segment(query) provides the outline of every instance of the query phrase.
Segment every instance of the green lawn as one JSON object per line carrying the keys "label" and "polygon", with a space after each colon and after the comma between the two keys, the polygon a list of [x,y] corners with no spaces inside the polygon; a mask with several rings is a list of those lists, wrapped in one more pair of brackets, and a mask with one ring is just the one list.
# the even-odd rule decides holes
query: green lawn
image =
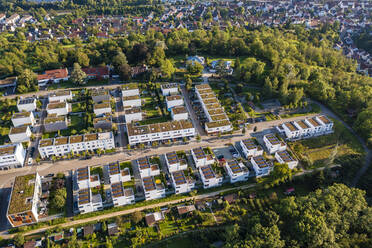
{"label": "green lawn", "polygon": [[73,103],[72,106],[72,112],[85,112],[86,110],[86,104],[83,102],[79,102],[81,103]]}
{"label": "green lawn", "polygon": [[54,138],[56,136],[57,132],[50,132],[48,133],[43,133],[42,138],[43,139]]}

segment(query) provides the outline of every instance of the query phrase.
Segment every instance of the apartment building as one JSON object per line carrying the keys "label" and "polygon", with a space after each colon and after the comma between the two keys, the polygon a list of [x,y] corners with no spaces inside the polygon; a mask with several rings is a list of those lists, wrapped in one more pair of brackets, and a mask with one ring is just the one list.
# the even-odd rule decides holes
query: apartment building
{"label": "apartment building", "polygon": [[44,124],[43,124],[45,132],[55,132],[59,130],[63,130],[68,128],[68,124],[67,117],[65,116],[58,116],[55,114],[51,115],[50,115],[44,119]]}
{"label": "apartment building", "polygon": [[171,116],[172,120],[176,121],[183,120],[187,120],[189,117],[188,113],[185,107],[183,106],[176,106],[172,108],[171,107],[170,113],[171,111]]}
{"label": "apartment building", "polygon": [[139,96],[140,94],[139,87],[138,89],[138,84],[134,83],[127,83],[129,84],[124,84],[122,87],[122,95],[123,97],[132,96]]}
{"label": "apartment building", "polygon": [[221,186],[222,184],[223,178],[215,173],[210,165],[206,165],[198,168],[201,180],[202,180],[203,186],[204,189]]}
{"label": "apartment building", "polygon": [[175,121],[160,123],[138,126],[137,126],[132,123],[128,123],[126,124],[129,143],[131,145],[142,143],[146,143],[156,141],[174,139],[181,139],[184,137],[195,137],[195,129],[190,121],[186,120],[182,120],[180,121]]}
{"label": "apartment building", "polygon": [[91,188],[85,188],[87,189],[82,189],[78,191],[77,195],[77,199],[78,207],[80,214],[88,213],[103,210],[103,204],[102,197],[100,193],[93,194]]}
{"label": "apartment building", "polygon": [[176,152],[165,153],[165,159],[169,172],[173,172],[182,170],[186,170],[188,166],[187,161],[184,159],[180,159]]}
{"label": "apartment building", "polygon": [[97,116],[102,116],[106,114],[111,114],[112,110],[111,105],[109,101],[105,101],[107,102],[102,102],[94,104],[94,114]]}
{"label": "apartment building", "polygon": [[25,125],[29,125],[33,126],[35,123],[35,119],[33,113],[34,112],[17,112],[19,113],[14,113],[11,119],[14,127],[17,127]]}
{"label": "apartment building", "polygon": [[208,134],[222,133],[225,132],[232,131],[232,126],[227,116],[211,88],[208,84],[203,84],[195,86],[195,92],[201,104],[203,111],[209,121],[205,123],[205,129]]}
{"label": "apartment building", "polygon": [[268,150],[270,154],[274,154],[275,152],[282,151],[286,150],[287,146],[284,142],[280,141],[279,138],[274,135],[274,134],[271,133],[269,134],[264,135],[263,140],[267,149]]}
{"label": "apartment building", "polygon": [[99,187],[101,183],[100,182],[100,178],[98,174],[91,175],[89,167],[83,167],[76,170],[75,171],[75,179],[77,183],[77,186],[79,190],[83,189]]}
{"label": "apartment building", "polygon": [[179,171],[177,171],[171,172],[171,174],[172,184],[175,190],[175,194],[178,194],[187,193],[191,191],[195,188],[195,180],[190,177],[186,177],[183,170]]}
{"label": "apartment building", "polygon": [[82,135],[78,135],[65,137],[61,137],[49,139],[43,139],[39,141],[38,149],[40,154],[41,158],[47,158],[51,156],[62,156],[71,153],[79,153],[83,151],[93,151],[99,149],[106,150],[115,148],[114,136],[112,132],[105,132],[101,133],[95,133]]}
{"label": "apartment building", "polygon": [[115,183],[111,183],[111,195],[114,207],[115,206],[122,206],[135,203],[135,197],[134,192],[132,188],[124,188],[123,183],[121,182],[117,182]]}
{"label": "apartment building", "polygon": [[125,109],[124,114],[125,119],[126,123],[129,123],[133,121],[139,121],[143,120],[143,118],[142,111],[140,107],[131,107],[133,108],[129,108]]}
{"label": "apartment building", "polygon": [[20,126],[18,127],[11,127],[9,134],[9,138],[12,143],[19,143],[26,142],[30,141],[30,138],[32,134],[29,126]]}
{"label": "apartment building", "polygon": [[48,104],[46,109],[48,114],[49,115],[53,115],[60,116],[67,115],[69,112],[69,104],[66,102],[52,102]]}
{"label": "apartment building", "polygon": [[174,95],[179,93],[178,86],[178,84],[176,83],[168,83],[164,84],[161,84],[161,89],[163,97],[164,96]]}
{"label": "apartment building", "polygon": [[18,144],[12,144],[4,145],[0,146],[0,170],[8,169],[13,168],[23,167],[26,156],[26,151],[23,147],[21,143],[16,143]]}
{"label": "apartment building", "polygon": [[249,157],[263,155],[263,150],[256,140],[252,139],[246,139],[240,141],[240,145],[242,149],[244,155],[247,160]]}
{"label": "apartment building", "polygon": [[38,208],[39,206],[40,196],[42,192],[41,189],[41,180],[39,175],[36,173],[22,176],[18,176],[15,178],[9,200],[7,211],[7,218],[10,223],[13,227],[17,227],[37,223],[39,219]]}
{"label": "apartment building", "polygon": [[110,180],[110,182],[111,184],[121,182],[126,182],[131,180],[131,175],[130,170],[129,168],[125,168],[121,169],[119,164],[118,162],[114,162],[104,166],[104,168],[105,172]]}
{"label": "apartment building", "polygon": [[19,112],[31,112],[35,110],[36,110],[37,106],[37,100],[34,98],[20,98],[17,103],[17,107]]}
{"label": "apartment building", "polygon": [[148,200],[158,199],[163,198],[166,196],[164,185],[160,182],[156,182],[159,180],[155,180],[154,177],[145,177],[143,178],[142,179],[142,186],[144,190],[145,199]]}
{"label": "apartment building", "polygon": [[167,108],[170,112],[171,108],[178,106],[182,106],[184,103],[183,99],[181,95],[173,95],[169,96],[166,96],[166,102]]}
{"label": "apartment building", "polygon": [[142,178],[147,177],[156,176],[160,174],[160,169],[158,164],[151,164],[149,158],[147,157],[144,157],[137,159],[137,165],[140,172],[141,179]]}
{"label": "apartment building", "polygon": [[225,165],[225,170],[227,173],[230,179],[230,183],[234,183],[238,182],[247,181],[249,176],[249,171],[245,165],[241,162],[239,162],[236,160],[230,160],[232,161],[228,161]]}
{"label": "apartment building", "polygon": [[289,168],[289,169],[293,169],[298,166],[298,161],[293,158],[289,153],[289,152],[285,150],[285,151],[276,152],[275,155],[276,160],[281,164],[287,164]]}
{"label": "apartment building", "polygon": [[123,96],[123,97],[122,101],[123,105],[124,108],[129,107],[141,107],[141,99],[139,95],[134,95],[130,96]]}
{"label": "apartment building", "polygon": [[49,103],[56,102],[67,102],[68,100],[72,100],[73,96],[72,97],[72,92],[69,90],[61,90],[63,91],[58,91],[51,93],[48,95],[48,99]]}
{"label": "apartment building", "polygon": [[198,147],[191,150],[191,154],[196,167],[197,168],[204,166],[210,165],[214,163],[215,161],[215,160],[212,154],[206,154],[203,148],[202,147]]}
{"label": "apartment building", "polygon": [[251,157],[250,161],[256,174],[256,177],[260,177],[269,175],[269,174],[273,169],[273,164],[269,161],[268,161],[262,156],[257,156],[255,157]]}
{"label": "apartment building", "polygon": [[99,117],[93,119],[93,125],[95,129],[110,130],[112,129],[112,116],[106,114],[105,116]]}
{"label": "apartment building", "polygon": [[99,88],[101,89],[92,89],[91,92],[92,99],[94,102],[95,103],[105,102],[110,101],[110,96],[108,90]]}

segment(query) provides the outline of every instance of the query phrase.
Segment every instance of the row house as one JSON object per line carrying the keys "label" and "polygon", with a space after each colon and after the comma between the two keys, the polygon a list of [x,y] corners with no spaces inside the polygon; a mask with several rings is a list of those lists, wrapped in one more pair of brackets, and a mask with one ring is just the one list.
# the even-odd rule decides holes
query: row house
{"label": "row house", "polygon": [[122,85],[121,93],[122,91],[122,97],[135,96],[139,96],[140,94],[138,86],[138,84],[134,83],[130,83]]}
{"label": "row house", "polygon": [[111,114],[112,110],[111,105],[109,101],[105,101],[107,102],[103,102],[94,104],[94,114],[97,116],[102,116],[106,114]]}
{"label": "row house", "polygon": [[124,110],[124,115],[126,124],[127,123],[131,123],[133,121],[139,121],[143,120],[143,116],[142,112],[141,107],[131,107],[133,108],[128,108]]}
{"label": "row house", "polygon": [[66,102],[52,102],[48,104],[46,109],[49,116],[50,115],[63,116],[68,114],[69,112],[69,104]]}
{"label": "row house", "polygon": [[31,138],[32,133],[29,126],[21,126],[17,127],[11,127],[9,134],[9,138],[12,143],[19,143],[26,142],[30,141],[30,136]]}
{"label": "row house", "polygon": [[115,206],[122,206],[135,203],[135,197],[134,193],[133,188],[124,188],[123,184],[120,180],[119,182],[113,183],[111,183],[111,195],[114,207]]}
{"label": "row house", "polygon": [[142,181],[142,186],[144,190],[145,199],[148,200],[158,199],[163,198],[166,196],[165,188],[163,184],[162,184],[160,180],[155,180],[154,177],[143,177],[141,183]]}
{"label": "row house", "polygon": [[205,165],[207,166],[202,166],[198,168],[201,180],[202,180],[203,186],[204,189],[221,186],[223,181],[223,177],[215,173],[212,168],[211,165]]}
{"label": "row house", "polygon": [[57,91],[49,94],[48,97],[48,101],[49,103],[56,102],[66,102],[73,99],[73,96],[71,91],[69,90],[60,90],[62,91]]}
{"label": "row house", "polygon": [[92,99],[94,102],[95,103],[105,102],[110,101],[110,96],[108,90],[104,89],[92,89],[91,91],[91,95]]}
{"label": "row house", "polygon": [[195,188],[195,180],[190,177],[186,177],[184,173],[184,171],[180,170],[181,171],[177,171],[171,172],[171,174],[172,184],[175,190],[175,194],[178,194],[187,193],[191,191]]}
{"label": "row house", "polygon": [[65,116],[58,116],[55,114],[51,114],[53,115],[48,115],[48,117],[44,118],[44,124],[43,122],[44,131],[47,132],[55,132],[61,130],[67,129],[68,128],[68,124],[67,117]]}
{"label": "row house", "polygon": [[277,136],[271,133],[269,134],[264,135],[263,140],[267,149],[270,154],[274,154],[275,152],[282,151],[286,150],[287,146],[285,143],[280,140],[279,139]]}
{"label": "row house", "polygon": [[39,215],[38,210],[40,201],[40,197],[42,192],[41,187],[41,179],[38,173],[35,173],[16,177],[13,183],[6,214],[8,220],[12,227],[16,227],[33,224],[39,222]]}
{"label": "row house", "polygon": [[196,168],[213,164],[215,162],[214,158],[212,154],[206,154],[203,148],[202,147],[198,147],[191,150],[191,154]]}
{"label": "row house", "polygon": [[39,141],[38,149],[40,154],[41,158],[47,158],[51,156],[62,156],[66,155],[70,153],[79,153],[83,151],[93,151],[99,149],[106,150],[115,148],[114,136],[112,132],[105,132],[103,133],[95,133],[91,134],[79,135],[65,137],[61,137],[50,139],[43,139]]}
{"label": "row house", "polygon": [[232,161],[228,161],[225,165],[225,169],[230,179],[230,183],[233,183],[247,181],[249,176],[249,171],[245,165],[241,162],[239,162],[236,160],[230,160]]}
{"label": "row house", "polygon": [[171,108],[178,106],[182,106],[184,103],[182,96],[178,95],[173,95],[169,96],[166,96],[166,102],[167,108],[170,112]]}
{"label": "row house", "polygon": [[185,137],[195,137],[195,129],[192,124],[189,120],[182,120],[178,121],[175,121],[160,123],[138,126],[131,123],[126,124],[129,143],[131,145],[142,143],[146,143],[156,141],[175,139],[181,139]]}
{"label": "row house", "polygon": [[35,119],[33,113],[34,112],[17,112],[19,113],[14,113],[11,119],[14,127],[17,127],[25,125],[29,125],[33,126],[35,123]]}
{"label": "row house", "polygon": [[281,164],[287,164],[289,168],[289,169],[293,169],[298,166],[298,161],[293,158],[286,149],[285,151],[277,152],[275,153],[275,157],[277,161]]}
{"label": "row house", "polygon": [[258,156],[254,157],[251,157],[250,161],[255,172],[256,176],[257,177],[268,176],[273,169],[273,164],[269,161],[268,161],[262,156]]}
{"label": "row house", "polygon": [[141,107],[141,99],[139,95],[134,95],[132,96],[124,96],[122,100],[122,103],[124,108],[129,107]]}
{"label": "row house", "polygon": [[136,160],[137,164],[140,174],[141,178],[147,177],[156,176],[160,174],[160,169],[158,164],[151,164],[149,158],[147,157],[143,157]]}
{"label": "row house", "polygon": [[101,194],[99,193],[94,194],[91,189],[92,188],[85,188],[87,189],[82,189],[78,191],[77,196],[77,203],[80,214],[83,214],[98,211],[103,210],[103,203]]}
{"label": "row house", "polygon": [[187,166],[187,161],[184,159],[179,158],[178,154],[175,152],[165,153],[165,158],[166,164],[168,168],[169,172],[173,172],[177,171],[186,170],[188,165]]}
{"label": "row house", "polygon": [[107,176],[110,180],[110,183],[126,182],[131,180],[131,177],[130,168],[126,167],[126,168],[121,169],[119,164],[118,162],[114,162],[104,166],[104,170]]}
{"label": "row house", "polygon": [[36,110],[37,106],[37,100],[34,98],[20,98],[17,103],[17,107],[19,112],[31,112]]}
{"label": "row house", "polygon": [[74,179],[76,182],[77,189],[80,190],[90,188],[95,188],[100,186],[100,178],[98,174],[91,175],[90,170],[88,166],[80,168],[76,170],[75,169]]}
{"label": "row house", "polygon": [[112,116],[106,114],[105,116],[99,117],[93,119],[93,125],[95,129],[110,130],[112,129]]}
{"label": "row house", "polygon": [[163,96],[167,96],[174,95],[179,93],[179,85],[176,83],[167,83],[165,84],[161,84],[161,91]]}
{"label": "row house", "polygon": [[37,75],[37,79],[39,87],[41,86],[45,86],[48,82],[57,83],[61,82],[62,81],[67,81],[69,78],[69,76],[67,68],[65,68],[63,69],[48,70],[43,73],[44,74],[39,74]]}
{"label": "row house", "polygon": [[246,159],[251,158],[249,157],[263,155],[263,150],[260,145],[259,145],[255,139],[246,139],[240,141],[240,145],[242,149],[242,151]]}
{"label": "row house", "polygon": [[171,107],[170,113],[171,111],[171,116],[172,120],[176,121],[183,120],[187,120],[189,117],[188,111],[186,110],[185,106],[176,106],[172,108]]}
{"label": "row house", "polygon": [[17,144],[12,144],[4,145],[0,146],[0,170],[23,167],[25,161],[26,155],[26,151],[21,143],[15,143]]}

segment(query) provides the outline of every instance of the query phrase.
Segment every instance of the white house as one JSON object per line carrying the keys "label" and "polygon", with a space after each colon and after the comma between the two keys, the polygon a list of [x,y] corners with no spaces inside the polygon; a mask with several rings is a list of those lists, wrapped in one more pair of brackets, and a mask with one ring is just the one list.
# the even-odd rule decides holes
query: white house
{"label": "white house", "polygon": [[271,133],[269,134],[264,135],[263,140],[267,149],[268,150],[270,154],[272,154],[278,151],[282,151],[286,150],[287,146],[284,142],[280,141],[274,134]]}
{"label": "white house", "polygon": [[141,121],[143,119],[142,112],[140,107],[135,107],[131,108],[125,109],[125,113],[124,114],[126,123],[129,123],[133,121]]}
{"label": "white house", "polygon": [[176,83],[165,83],[167,84],[162,84],[161,87],[162,94],[163,96],[167,96],[175,94],[178,94],[179,90],[178,92],[178,84]]}
{"label": "white house", "polygon": [[25,125],[29,125],[33,126],[35,124],[35,120],[34,117],[33,112],[17,112],[19,113],[14,113],[11,119],[14,127],[17,127]]}
{"label": "white house", "polygon": [[122,102],[124,107],[140,107],[141,105],[141,100],[139,95],[135,95],[131,96],[124,96]]}
{"label": "white house", "polygon": [[99,193],[95,194],[92,194],[92,192],[90,188],[85,189],[79,190],[77,197],[78,207],[79,211],[81,214],[98,211],[103,209],[103,204],[101,195]]}
{"label": "white house", "polygon": [[110,115],[112,111],[110,102],[101,102],[103,103],[98,103],[94,104],[94,114],[97,116],[101,116],[107,113],[110,113]]}
{"label": "white house", "polygon": [[166,101],[167,109],[169,110],[174,107],[177,106],[182,106],[184,103],[183,98],[179,95],[172,95],[170,96],[166,96]]}
{"label": "white house", "polygon": [[268,160],[267,162],[263,156],[257,156],[255,157],[251,157],[251,159],[250,161],[256,174],[256,177],[259,177],[269,175],[269,174],[273,169],[273,165]]}
{"label": "white house", "polygon": [[176,106],[170,109],[171,114],[172,120],[178,121],[179,120],[187,120],[189,117],[188,113],[185,107],[183,106]]}
{"label": "white house", "polygon": [[179,121],[175,121],[167,122],[138,126],[131,123],[126,124],[129,143],[131,145],[142,143],[147,143],[155,141],[175,139],[181,139],[185,137],[195,137],[195,129],[192,124],[190,120],[181,120]]}
{"label": "white house", "polygon": [[147,200],[151,200],[156,199],[163,198],[166,196],[165,189],[162,183],[160,182],[156,182],[154,178],[152,177],[144,177],[146,178],[142,178],[142,184],[144,191],[146,201]]}
{"label": "white house", "polygon": [[37,106],[37,100],[34,98],[20,98],[17,103],[17,107],[19,112],[31,112],[35,110],[36,110]]}
{"label": "white house", "polygon": [[159,165],[157,164],[150,164],[148,157],[143,157],[138,159],[137,158],[137,163],[141,178],[155,176],[159,175],[160,173]]}
{"label": "white house", "polygon": [[211,166],[210,165],[206,165],[198,168],[201,179],[203,183],[203,188],[205,189],[213,187],[217,187],[222,185],[223,178],[220,176],[216,175]]}
{"label": "white house", "polygon": [[225,165],[225,169],[230,179],[230,183],[234,183],[238,182],[247,181],[249,176],[249,171],[245,165],[241,162],[239,162],[235,160],[230,160],[232,161],[228,161]]}
{"label": "white house", "polygon": [[205,63],[205,61],[204,57],[198,56],[189,56],[187,59],[187,61],[191,61],[192,63],[196,62],[201,64],[202,65],[206,64]]}
{"label": "white house", "polygon": [[123,97],[134,96],[139,96],[140,94],[138,86],[136,83],[127,83],[129,84],[124,84],[122,87],[122,95]]}
{"label": "white house", "polygon": [[67,102],[68,100],[72,100],[73,96],[72,97],[72,92],[69,90],[61,90],[63,91],[58,91],[51,93],[48,95],[48,99],[49,103],[54,102]]}
{"label": "white house", "polygon": [[187,193],[191,191],[195,188],[195,180],[189,177],[186,177],[183,171],[175,171],[171,173],[172,184],[175,190],[175,194],[178,194]]}
{"label": "white house", "polygon": [[286,151],[277,152],[275,153],[275,157],[277,161],[281,164],[287,164],[290,169],[294,169],[298,164],[298,161],[293,158],[288,152],[288,151],[284,150]]}
{"label": "white house", "polygon": [[47,105],[47,111],[48,115],[52,115],[54,114],[57,116],[67,115],[69,112],[69,104],[66,102],[52,102]]}
{"label": "white house", "polygon": [[14,181],[12,186],[12,190],[9,197],[9,201],[7,209],[6,216],[13,228],[14,227],[18,227],[23,225],[27,225],[36,223],[39,219],[39,214],[38,209],[40,201],[40,197],[42,192],[41,187],[41,179],[38,173],[19,176],[17,176]]}
{"label": "white house", "polygon": [[66,81],[69,79],[68,70],[65,68],[63,69],[48,70],[43,73],[44,74],[39,74],[37,75],[38,85],[41,86],[45,86],[48,82],[57,83],[61,82],[62,81]]}
{"label": "white house", "polygon": [[184,159],[180,159],[175,151],[168,153],[165,154],[165,159],[169,172],[173,172],[182,170],[186,170],[188,165],[187,166],[187,161]]}
{"label": "white house", "polygon": [[30,141],[30,138],[32,134],[29,126],[20,126],[18,127],[13,127],[11,128],[8,136],[12,143],[17,143],[26,142]]}
{"label": "white house", "polygon": [[130,169],[128,168],[124,168],[122,171],[118,162],[114,162],[116,163],[111,163],[105,166],[104,167],[105,170],[110,180],[110,183],[125,182],[130,181],[131,179]]}
{"label": "white house", "polygon": [[111,194],[114,207],[115,206],[122,206],[135,203],[135,196],[132,188],[124,188],[122,182],[111,183]]}
{"label": "white house", "polygon": [[0,146],[0,170],[4,170],[5,169],[23,167],[26,156],[26,151],[23,147],[21,143],[16,143],[18,144],[14,144],[4,145]]}
{"label": "white house", "polygon": [[212,154],[208,154],[208,155],[204,152],[203,148],[199,147],[200,148],[195,148],[191,150],[191,154],[196,167],[197,168],[204,166],[213,164],[215,161]]}
{"label": "white house", "polygon": [[110,97],[109,93],[107,89],[94,89],[90,91],[92,92],[91,93],[92,99],[95,103],[105,102],[110,101]]}
{"label": "white house", "polygon": [[242,149],[244,156],[248,159],[249,157],[263,155],[263,150],[260,145],[258,145],[254,139],[246,139],[240,141],[240,145]]}
{"label": "white house", "polygon": [[99,187],[101,183],[100,182],[100,178],[98,174],[91,175],[89,167],[84,167],[77,169],[75,172],[75,177],[77,184],[79,190],[90,188],[92,188]]}
{"label": "white house", "polygon": [[41,158],[46,158],[52,156],[61,156],[66,155],[72,152],[75,153],[79,153],[83,151],[93,151],[98,149],[105,150],[116,148],[115,147],[114,137],[112,132],[104,132],[102,133],[95,133],[82,135],[78,135],[65,137],[60,137],[52,139],[43,139],[39,141],[38,149],[40,154]]}

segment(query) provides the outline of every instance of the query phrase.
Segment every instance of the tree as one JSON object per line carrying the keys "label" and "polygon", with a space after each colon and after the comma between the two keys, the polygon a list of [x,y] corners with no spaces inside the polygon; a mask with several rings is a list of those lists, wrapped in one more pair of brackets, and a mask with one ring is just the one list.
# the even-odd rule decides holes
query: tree
{"label": "tree", "polygon": [[26,93],[26,92],[38,90],[37,81],[37,77],[35,73],[28,69],[25,69],[20,75],[17,79],[17,87],[16,89],[18,93]]}
{"label": "tree", "polygon": [[123,64],[119,67],[118,72],[120,79],[127,81],[131,78],[131,68],[128,63],[124,64]]}
{"label": "tree", "polygon": [[201,138],[199,134],[197,134],[196,139],[199,143],[201,139]]}
{"label": "tree", "polygon": [[132,213],[131,217],[131,221],[135,224],[138,224],[143,218],[143,213],[141,211],[137,211],[133,213]]}
{"label": "tree", "polygon": [[168,59],[161,61],[161,65],[160,68],[162,76],[167,79],[170,79],[175,72],[177,70],[174,67],[172,62]]}
{"label": "tree", "polygon": [[72,82],[76,84],[81,85],[85,83],[85,80],[87,76],[85,72],[83,71],[82,71],[81,67],[78,63],[74,63],[73,68],[73,72],[72,70],[70,78]]}
{"label": "tree", "polygon": [[112,59],[112,64],[114,68],[115,73],[120,74],[120,67],[124,65],[128,65],[128,62],[126,57],[124,53],[120,51],[119,51],[116,56]]}
{"label": "tree", "polygon": [[204,66],[199,63],[195,61],[188,61],[186,64],[186,68],[188,73],[191,74],[196,75],[201,74],[202,70],[203,72]]}
{"label": "tree", "polygon": [[217,74],[221,77],[226,77],[228,74],[228,69],[226,63],[227,62],[223,60],[219,60],[217,65],[216,68]]}
{"label": "tree", "polygon": [[25,244],[25,239],[23,235],[19,233],[15,235],[13,239],[14,240],[14,244],[18,247],[23,247],[24,242]]}
{"label": "tree", "polygon": [[64,208],[66,203],[66,201],[67,193],[65,188],[60,188],[62,189],[57,189],[52,199],[51,204],[53,207],[60,210]]}

